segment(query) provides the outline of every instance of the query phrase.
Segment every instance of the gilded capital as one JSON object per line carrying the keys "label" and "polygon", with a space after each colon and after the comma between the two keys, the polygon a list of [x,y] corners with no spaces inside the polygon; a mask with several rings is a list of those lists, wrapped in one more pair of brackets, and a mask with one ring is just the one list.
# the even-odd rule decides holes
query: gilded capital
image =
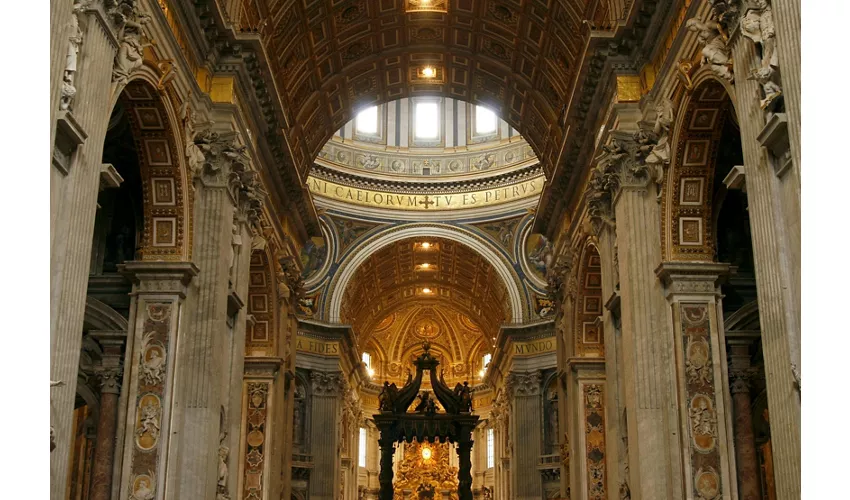
{"label": "gilded capital", "polygon": [[122,367],[117,366],[115,367],[101,367],[95,368],[94,373],[100,384],[101,393],[120,394],[120,389],[121,377],[123,373]]}

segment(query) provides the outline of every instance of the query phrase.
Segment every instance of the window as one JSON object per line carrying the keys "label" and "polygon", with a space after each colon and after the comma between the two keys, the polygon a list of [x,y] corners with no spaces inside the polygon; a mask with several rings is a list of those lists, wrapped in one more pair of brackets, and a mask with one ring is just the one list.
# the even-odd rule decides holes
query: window
{"label": "window", "polygon": [[367,369],[371,368],[372,367],[371,362],[371,356],[368,352],[363,352],[362,355],[362,362],[366,365]]}
{"label": "window", "polygon": [[483,356],[482,363],[482,368],[486,370],[490,363],[492,358],[492,355],[488,353]]}
{"label": "window", "polygon": [[417,139],[439,139],[439,103],[433,100],[429,102],[420,102],[416,104],[415,113],[415,123],[414,134]]}
{"label": "window", "polygon": [[359,430],[359,440],[358,463],[358,467],[366,467],[367,445],[367,429],[362,427]]}
{"label": "window", "polygon": [[356,133],[371,134],[373,135],[378,133],[378,110],[377,106],[371,106],[359,112],[356,117],[355,123]]}
{"label": "window", "polygon": [[482,106],[476,106],[475,117],[475,135],[481,135],[490,134],[496,132],[498,120],[494,112]]}
{"label": "window", "polygon": [[494,429],[486,429],[487,456],[487,468],[493,468],[495,464],[495,454],[494,433]]}

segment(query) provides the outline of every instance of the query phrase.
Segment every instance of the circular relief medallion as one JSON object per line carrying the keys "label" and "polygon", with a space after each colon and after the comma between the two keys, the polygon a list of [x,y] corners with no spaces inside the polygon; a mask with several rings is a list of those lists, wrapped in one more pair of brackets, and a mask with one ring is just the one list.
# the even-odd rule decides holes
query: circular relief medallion
{"label": "circular relief medallion", "polygon": [[514,158],[515,160],[515,156],[514,152],[510,151],[506,153],[504,157],[505,162],[508,163],[513,162]]}
{"label": "circular relief medallion", "polygon": [[460,169],[461,165],[461,163],[460,162],[456,160],[452,160],[448,165],[448,169],[452,172],[456,172]]}
{"label": "circular relief medallion", "polygon": [[152,449],[157,445],[161,430],[161,413],[162,411],[160,399],[157,395],[148,393],[144,395],[139,399],[136,412],[135,443],[138,448],[143,451],[147,451]]}
{"label": "circular relief medallion", "polygon": [[711,399],[706,394],[697,394],[692,398],[689,408],[690,424],[693,443],[696,449],[701,452],[708,452],[713,450],[716,444],[717,426],[717,416]]}
{"label": "circular relief medallion", "polygon": [[719,493],[720,482],[717,474],[711,467],[706,470],[700,468],[695,475],[695,488],[702,498],[715,498]]}
{"label": "circular relief medallion", "polygon": [[414,327],[414,332],[417,337],[424,339],[432,339],[438,336],[440,332],[439,326],[433,321],[428,319],[424,319],[417,322]]}
{"label": "circular relief medallion", "polygon": [[246,439],[247,444],[253,447],[258,447],[263,444],[264,440],[264,434],[258,430],[254,430],[247,434]]}
{"label": "circular relief medallion", "polygon": [[404,165],[402,161],[398,160],[394,160],[391,164],[392,165],[390,167],[392,171],[397,172],[401,172],[403,169]]}
{"label": "circular relief medallion", "polygon": [[138,474],[133,477],[131,488],[132,497],[140,500],[144,499],[146,500],[154,498],[155,492],[155,485],[154,476],[147,474]]}
{"label": "circular relief medallion", "polygon": [[170,304],[149,304],[147,309],[149,318],[154,321],[159,322],[166,320],[169,316],[171,307],[170,308]]}

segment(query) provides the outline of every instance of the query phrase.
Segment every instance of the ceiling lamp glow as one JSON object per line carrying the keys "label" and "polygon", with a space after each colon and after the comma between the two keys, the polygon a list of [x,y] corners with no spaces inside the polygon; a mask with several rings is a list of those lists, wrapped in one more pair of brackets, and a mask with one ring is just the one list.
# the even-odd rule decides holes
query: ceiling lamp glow
{"label": "ceiling lamp glow", "polygon": [[432,12],[447,13],[447,0],[405,0],[405,12],[409,13],[424,12]]}
{"label": "ceiling lamp glow", "polygon": [[430,288],[426,287],[422,289],[422,293],[427,294],[431,294],[432,292],[432,290]]}
{"label": "ceiling lamp glow", "polygon": [[436,70],[434,67],[430,66],[426,66],[422,68],[421,72],[421,76],[425,78],[434,78],[436,75]]}

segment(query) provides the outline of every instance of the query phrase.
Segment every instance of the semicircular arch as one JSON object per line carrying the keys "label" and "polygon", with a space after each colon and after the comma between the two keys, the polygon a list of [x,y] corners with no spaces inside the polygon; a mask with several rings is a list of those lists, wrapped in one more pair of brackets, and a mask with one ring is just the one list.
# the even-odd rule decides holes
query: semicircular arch
{"label": "semicircular arch", "polygon": [[471,232],[454,226],[438,224],[408,224],[383,233],[374,238],[360,243],[358,247],[349,252],[345,260],[339,263],[339,271],[333,278],[330,285],[330,296],[324,307],[326,316],[331,323],[340,323],[342,304],[346,288],[360,266],[375,252],[387,246],[405,239],[421,237],[441,237],[469,247],[491,265],[504,284],[507,291],[512,323],[521,323],[526,316],[527,305],[524,300],[519,277],[510,262],[489,242]]}

